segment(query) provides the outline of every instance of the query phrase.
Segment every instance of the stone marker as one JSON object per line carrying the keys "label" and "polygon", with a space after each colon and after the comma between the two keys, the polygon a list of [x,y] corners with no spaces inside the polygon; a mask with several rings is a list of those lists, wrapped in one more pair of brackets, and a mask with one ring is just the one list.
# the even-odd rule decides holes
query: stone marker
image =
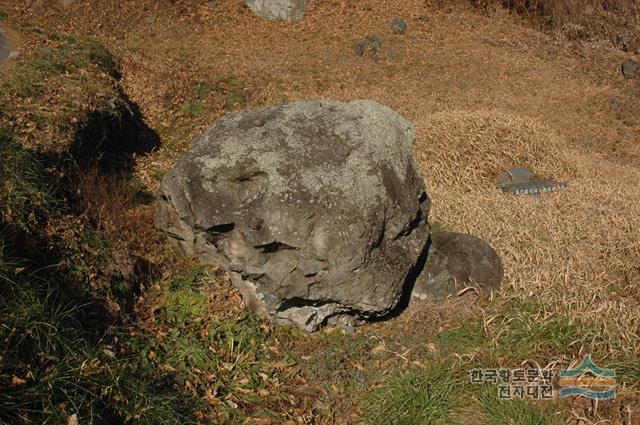
{"label": "stone marker", "polygon": [[162,181],[156,225],[204,263],[223,264],[250,310],[269,317],[277,323],[292,324],[311,332],[324,324],[338,324],[348,329],[363,319],[383,316],[395,308],[423,262],[429,234],[427,219],[430,205],[421,173],[411,153],[415,135],[412,125],[396,112],[375,102],[360,100],[347,103],[328,101],[297,102],[256,112],[229,114],[218,120],[189,149]]}
{"label": "stone marker", "polygon": [[4,63],[10,56],[11,54],[11,48],[8,40],[3,31],[0,28],[0,64]]}
{"label": "stone marker", "polygon": [[515,183],[502,187],[515,195],[539,195],[543,193],[547,193],[557,191],[566,188],[566,184],[547,179],[539,180],[521,183]]}
{"label": "stone marker", "polygon": [[623,75],[625,79],[631,79],[635,78],[640,70],[640,64],[636,61],[632,59],[627,59],[621,66],[621,70]]}
{"label": "stone marker", "polygon": [[529,182],[533,177],[533,172],[529,169],[525,167],[515,167],[505,172],[498,176],[498,181],[500,185],[505,185],[515,183],[520,183]]}
{"label": "stone marker", "polygon": [[516,195],[539,195],[543,193],[551,192],[566,188],[566,183],[558,182],[548,179],[534,179],[534,175],[532,171],[525,167],[515,167],[503,173],[498,176],[498,183],[497,187]]}
{"label": "stone marker", "polygon": [[438,300],[458,293],[473,284],[476,291],[483,295],[499,289],[504,273],[501,261],[494,249],[486,242],[472,235],[448,232],[439,232],[431,235],[431,245],[428,252],[426,266],[417,279],[411,297],[423,300]]}
{"label": "stone marker", "polygon": [[403,18],[398,16],[393,19],[391,26],[391,31],[396,34],[403,34],[407,31],[407,26],[406,22]]}
{"label": "stone marker", "polygon": [[246,0],[246,4],[253,13],[261,17],[272,20],[292,21],[301,19],[304,15],[307,3],[307,0]]}

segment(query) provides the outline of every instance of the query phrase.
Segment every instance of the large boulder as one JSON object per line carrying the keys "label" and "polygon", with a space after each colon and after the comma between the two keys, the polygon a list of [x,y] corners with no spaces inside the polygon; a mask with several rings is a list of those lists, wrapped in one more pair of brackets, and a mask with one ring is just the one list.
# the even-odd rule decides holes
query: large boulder
{"label": "large boulder", "polygon": [[325,323],[349,326],[362,319],[382,316],[394,310],[406,287],[411,287],[426,252],[429,230],[427,219],[430,205],[421,174],[411,154],[415,137],[412,125],[388,107],[373,102],[360,100],[347,103],[320,101],[299,102],[255,112],[229,114],[217,121],[191,147],[163,179],[156,224],[189,251],[206,263],[223,264],[251,310],[268,316],[278,323],[290,323],[312,332]]}
{"label": "large boulder", "polygon": [[278,20],[291,21],[301,19],[304,15],[307,3],[307,0],[246,0],[247,7],[256,15],[260,17],[272,20]]}

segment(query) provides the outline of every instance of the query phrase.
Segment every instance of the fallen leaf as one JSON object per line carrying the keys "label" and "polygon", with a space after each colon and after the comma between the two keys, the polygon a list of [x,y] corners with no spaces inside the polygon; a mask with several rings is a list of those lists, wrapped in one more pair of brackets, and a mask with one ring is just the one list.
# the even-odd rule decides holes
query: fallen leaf
{"label": "fallen leaf", "polygon": [[18,387],[23,385],[27,383],[27,381],[18,377],[14,375],[11,380],[11,387]]}
{"label": "fallen leaf", "polygon": [[426,344],[426,348],[433,352],[438,352],[438,350],[435,344],[432,342],[433,343]]}
{"label": "fallen leaf", "polygon": [[266,418],[260,418],[250,417],[245,420],[244,424],[249,425],[272,425],[273,423],[274,422],[270,419]]}
{"label": "fallen leaf", "polygon": [[204,397],[203,397],[207,403],[211,406],[217,406],[222,403],[221,402],[212,392],[210,389],[206,389],[208,390],[205,390]]}
{"label": "fallen leaf", "polygon": [[371,350],[372,352],[372,353],[376,354],[383,353],[387,351],[386,347],[382,344],[380,344]]}

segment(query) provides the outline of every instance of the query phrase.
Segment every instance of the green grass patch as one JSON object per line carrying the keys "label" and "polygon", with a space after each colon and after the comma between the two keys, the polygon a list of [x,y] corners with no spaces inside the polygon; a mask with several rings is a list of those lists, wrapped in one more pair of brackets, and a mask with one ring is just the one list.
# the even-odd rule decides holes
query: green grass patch
{"label": "green grass patch", "polygon": [[619,382],[631,386],[638,386],[640,383],[640,363],[635,355],[624,359],[615,360],[606,365],[606,368],[615,370]]}
{"label": "green grass patch", "polygon": [[58,35],[54,33],[50,34],[38,33],[42,43],[49,41],[46,46],[35,49],[30,55],[20,58],[12,69],[2,85],[2,90],[21,98],[37,99],[51,87],[58,84],[85,87],[91,94],[97,90],[93,85],[102,83],[97,83],[98,78],[89,78],[84,71],[96,66],[98,70],[111,77],[118,76],[117,67],[114,57],[106,47],[94,39]]}
{"label": "green grass patch", "polygon": [[432,220],[431,222],[430,220],[431,233],[433,234],[441,232],[453,232],[456,230],[450,225],[436,220]]}
{"label": "green grass patch", "polygon": [[506,425],[510,424],[519,425],[560,425],[564,422],[555,414],[545,412],[531,402],[526,400],[500,400],[497,395],[497,390],[495,386],[487,385],[477,386],[476,398],[478,407],[484,418],[483,424],[488,425]]}
{"label": "green grass patch", "polygon": [[397,425],[430,424],[443,424],[450,423],[451,412],[457,407],[459,394],[456,390],[456,381],[447,364],[434,364],[428,370],[410,371],[394,377],[384,382],[382,387],[375,390],[366,396],[363,405],[367,423],[384,425],[391,424]]}
{"label": "green grass patch", "polygon": [[240,106],[248,103],[248,99],[244,85],[237,77],[233,76],[219,78],[214,84],[213,89],[217,98],[221,100],[228,106]]}
{"label": "green grass patch", "polygon": [[182,109],[183,114],[190,117],[196,117],[202,115],[205,109],[204,104],[198,101],[188,101],[183,104]]}
{"label": "green grass patch", "polygon": [[500,319],[494,320],[490,326],[491,333],[498,337],[494,339],[495,347],[495,355],[517,362],[532,358],[543,358],[555,355],[570,353],[574,351],[573,345],[580,342],[588,332],[588,330],[568,317],[557,315],[544,315],[541,306],[531,302],[513,300],[500,307]]}
{"label": "green grass patch", "polygon": [[486,336],[481,322],[472,320],[463,322],[459,326],[441,333],[436,336],[435,340],[436,346],[441,353],[446,356],[454,354],[464,354],[485,349],[487,348],[489,341]]}
{"label": "green grass patch", "polygon": [[12,131],[0,125],[0,170],[0,204],[2,205],[0,221],[6,231],[8,226],[15,226],[23,231],[32,232],[40,217],[46,216],[53,206],[54,200],[52,193],[52,189],[41,172],[41,164],[16,141]]}
{"label": "green grass patch", "polygon": [[196,96],[197,101],[198,100],[203,100],[209,95],[210,89],[206,84],[202,83],[197,83],[193,85],[193,90]]}

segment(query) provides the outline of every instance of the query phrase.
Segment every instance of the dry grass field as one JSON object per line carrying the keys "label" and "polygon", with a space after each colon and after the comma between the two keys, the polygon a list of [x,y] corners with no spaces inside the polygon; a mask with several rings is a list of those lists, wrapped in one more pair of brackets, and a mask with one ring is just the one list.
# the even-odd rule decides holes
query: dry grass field
{"label": "dry grass field", "polygon": [[[303,99],[372,99],[396,109],[416,126],[417,140],[414,150],[432,199],[431,222],[483,238],[495,247],[506,266],[503,287],[491,300],[453,299],[437,304],[415,303],[399,317],[359,328],[354,337],[332,332],[309,336],[285,329],[270,330],[262,348],[278,359],[262,379],[271,383],[259,390],[233,379],[229,387],[277,397],[264,405],[227,396],[222,411],[216,402],[208,403],[219,423],[390,423],[407,423],[528,424],[547,423],[640,425],[640,79],[624,80],[619,64],[638,53],[638,5],[634,1],[587,2],[567,1],[449,2],[444,0],[366,1],[311,0],[303,20],[290,23],[266,21],[252,15],[240,0],[197,1],[93,0],[71,2],[71,6],[26,7],[23,2],[0,0],[0,7],[13,21],[100,40],[115,54],[124,92],[138,105],[147,125],[160,136],[159,146],[147,155],[134,157],[134,177],[153,195],[163,174],[196,136],[224,112],[252,109]],[[619,377],[617,400],[597,403],[581,399],[501,404],[468,385],[468,371],[474,367],[566,367],[577,364],[584,353],[591,353],[597,365],[616,369]],[[567,189],[538,197],[513,197],[494,188],[497,174],[518,164],[531,167],[539,176],[567,182]],[[208,319],[242,317],[241,302],[220,272],[204,279],[219,290]],[[168,269],[137,305],[139,318],[155,331],[153,302],[176,273]],[[371,33],[383,39],[381,55],[354,55],[353,45]],[[410,398],[416,389],[437,394],[418,403],[415,415],[408,418],[397,412],[413,412],[402,398]],[[409,25],[406,35],[392,34],[388,29],[394,16],[403,16]],[[216,396],[206,386],[186,389],[209,401]],[[150,207],[141,206],[136,218],[152,227]],[[151,262],[162,261],[163,251],[155,248],[146,254]],[[39,139],[37,130],[22,135],[24,140]],[[25,50],[30,48],[29,35],[21,35]],[[210,414],[197,412],[196,423]]]}

